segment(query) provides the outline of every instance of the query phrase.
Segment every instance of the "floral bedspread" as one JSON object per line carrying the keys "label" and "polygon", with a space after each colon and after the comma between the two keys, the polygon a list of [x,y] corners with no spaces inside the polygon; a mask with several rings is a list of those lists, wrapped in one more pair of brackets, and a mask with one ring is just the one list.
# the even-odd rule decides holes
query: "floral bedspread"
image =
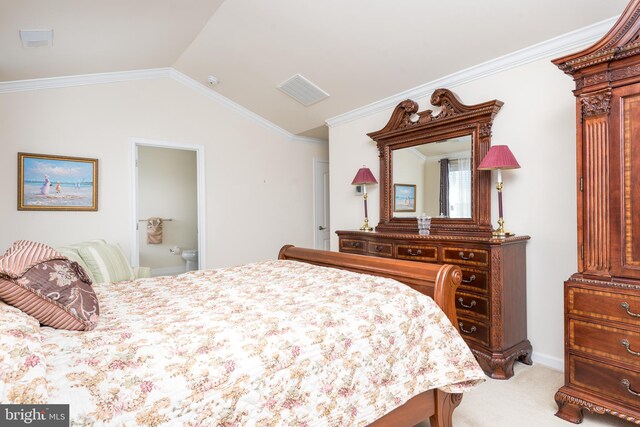
{"label": "floral bedspread", "polygon": [[269,261],[242,266],[111,284],[95,284],[102,311],[97,327],[93,331],[77,332],[41,327],[43,356],[46,362],[48,403],[70,403],[72,425],[98,425],[281,426],[365,426],[417,394],[435,387],[451,392],[465,392],[485,379],[471,352],[436,304],[430,299],[395,281],[289,261]]}

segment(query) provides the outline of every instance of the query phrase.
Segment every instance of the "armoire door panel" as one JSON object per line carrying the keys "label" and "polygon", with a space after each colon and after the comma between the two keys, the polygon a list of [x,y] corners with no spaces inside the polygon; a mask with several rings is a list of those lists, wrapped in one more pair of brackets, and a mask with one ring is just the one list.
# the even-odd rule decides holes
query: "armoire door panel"
{"label": "armoire door panel", "polygon": [[613,227],[612,238],[612,248],[611,271],[614,276],[633,277],[640,278],[640,85],[630,85],[614,91],[614,98],[615,106],[612,110],[613,119],[618,122],[615,130],[621,134],[612,143],[612,155],[619,164],[619,172],[617,177],[612,176],[612,192],[611,209],[612,215],[617,215],[616,222],[620,221],[619,226]]}

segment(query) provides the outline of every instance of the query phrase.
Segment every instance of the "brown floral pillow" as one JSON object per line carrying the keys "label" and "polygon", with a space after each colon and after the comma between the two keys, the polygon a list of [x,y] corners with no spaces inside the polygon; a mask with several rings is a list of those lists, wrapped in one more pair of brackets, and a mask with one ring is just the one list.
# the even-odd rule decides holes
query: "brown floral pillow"
{"label": "brown floral pillow", "polygon": [[17,241],[0,259],[0,299],[34,317],[42,324],[60,329],[77,330],[92,330],[96,325],[99,314],[98,300],[91,286],[91,282],[86,273],[77,263],[71,261],[48,246],[40,243],[27,241]]}

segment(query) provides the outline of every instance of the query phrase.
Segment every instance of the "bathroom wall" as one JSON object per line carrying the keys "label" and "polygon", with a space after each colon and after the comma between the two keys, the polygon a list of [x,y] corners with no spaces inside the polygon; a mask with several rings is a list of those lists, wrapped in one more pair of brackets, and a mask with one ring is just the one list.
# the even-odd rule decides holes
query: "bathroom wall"
{"label": "bathroom wall", "polygon": [[185,263],[181,256],[172,254],[168,249],[174,246],[178,246],[184,249],[197,249],[197,178],[196,151],[144,146],[138,146],[138,219],[157,217],[173,220],[163,223],[163,242],[159,244],[148,244],[147,239],[146,222],[139,222],[139,247],[140,265],[150,267],[154,275],[183,273]]}

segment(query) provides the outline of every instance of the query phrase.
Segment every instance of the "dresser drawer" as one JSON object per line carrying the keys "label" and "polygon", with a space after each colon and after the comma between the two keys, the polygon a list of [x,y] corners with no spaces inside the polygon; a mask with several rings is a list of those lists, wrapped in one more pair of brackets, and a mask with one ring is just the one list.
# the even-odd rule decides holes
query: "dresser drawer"
{"label": "dresser drawer", "polygon": [[602,291],[598,291],[574,287],[568,287],[568,305],[567,309],[570,315],[578,315],[618,322],[633,325],[640,325],[640,296]]}
{"label": "dresser drawer", "polygon": [[488,320],[489,314],[489,303],[487,298],[463,292],[457,292],[455,305],[458,313],[464,312],[468,314],[472,314]]}
{"label": "dresser drawer", "polygon": [[596,324],[573,319],[569,319],[569,348],[575,350],[606,357],[610,359],[622,361],[628,363],[640,365],[640,333]]}
{"label": "dresser drawer", "polygon": [[391,257],[393,256],[393,245],[390,243],[368,242],[367,249],[367,253],[378,256]]}
{"label": "dresser drawer", "polygon": [[395,257],[399,259],[418,260],[418,261],[433,262],[437,261],[437,246],[417,245],[397,244],[395,250]]}
{"label": "dresser drawer", "polygon": [[486,323],[479,321],[470,319],[459,315],[458,320],[458,324],[460,331],[461,336],[466,340],[468,339],[474,341],[478,342],[486,346],[490,345],[489,344],[489,327]]}
{"label": "dresser drawer", "polygon": [[640,404],[640,373],[615,366],[584,358],[573,354],[569,354],[570,383],[576,386],[602,397],[607,397],[617,402],[624,402],[636,406]]}
{"label": "dresser drawer", "polygon": [[482,270],[461,267],[462,275],[462,280],[460,286],[461,289],[465,289],[470,290],[477,292],[487,293],[488,289],[488,275],[486,270]]}
{"label": "dresser drawer", "polygon": [[443,247],[443,261],[446,263],[459,264],[476,265],[487,266],[489,258],[488,251],[474,248],[454,247]]}
{"label": "dresser drawer", "polygon": [[367,241],[358,239],[340,239],[340,251],[342,252],[359,253],[364,254],[367,250]]}

